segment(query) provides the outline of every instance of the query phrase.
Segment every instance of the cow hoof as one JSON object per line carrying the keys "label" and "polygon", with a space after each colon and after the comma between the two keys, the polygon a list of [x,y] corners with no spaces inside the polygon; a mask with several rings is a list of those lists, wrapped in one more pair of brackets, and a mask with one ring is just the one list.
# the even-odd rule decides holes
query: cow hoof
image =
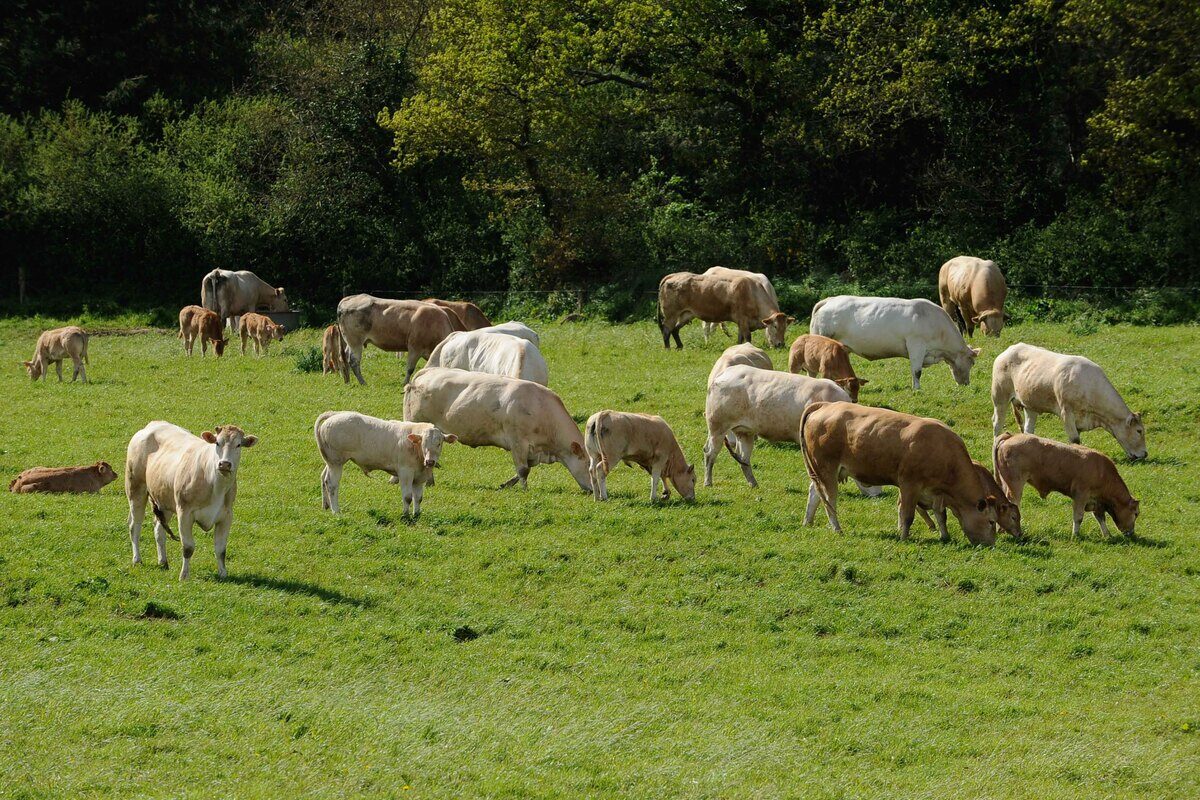
{"label": "cow hoof", "polygon": [[163,570],[169,569],[169,565],[167,561],[161,561],[158,563],[158,567]]}

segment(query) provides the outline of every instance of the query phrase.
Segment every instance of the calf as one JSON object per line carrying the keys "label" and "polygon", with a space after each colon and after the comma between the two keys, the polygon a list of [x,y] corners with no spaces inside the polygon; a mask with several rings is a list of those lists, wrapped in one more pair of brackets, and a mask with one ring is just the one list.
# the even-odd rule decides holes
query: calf
{"label": "calf", "polygon": [[265,353],[269,354],[269,345],[272,340],[283,341],[285,326],[275,323],[269,318],[263,315],[255,313],[248,313],[240,317],[239,328],[241,340],[241,353],[245,355],[248,338],[253,342],[255,352],[259,355]]}
{"label": "calf", "polygon": [[773,370],[773,365],[767,353],[751,343],[744,343],[728,347],[715,362],[708,379],[708,386],[711,387],[713,382],[724,370],[737,365],[744,365],[766,370]]}
{"label": "calf", "polygon": [[977,326],[983,329],[985,335],[998,337],[1007,319],[1004,309],[1007,292],[1006,282],[995,262],[968,256],[959,256],[944,263],[939,272],[939,296],[942,307],[962,331],[972,336]]}
{"label": "calf", "polygon": [[318,417],[314,426],[314,434],[319,451],[325,463],[321,478],[323,508],[339,514],[339,486],[344,465],[348,462],[354,463],[368,476],[372,470],[384,471],[392,476],[391,482],[400,484],[403,496],[404,515],[419,516],[424,487],[432,483],[432,469],[438,465],[443,443],[456,443],[457,437],[452,434],[447,435],[431,424],[380,419],[353,412],[325,412]]}
{"label": "calf", "polygon": [[[982,482],[990,505],[995,497],[995,513],[998,526],[1020,541],[1022,537],[1020,507],[1007,501],[1006,496],[990,470],[978,462],[972,460]],[[918,511],[930,529],[939,531],[943,542],[949,541],[946,511],[944,505],[937,514],[937,526],[927,513],[933,508],[933,503],[923,500],[918,502]]]}
{"label": "calf", "polygon": [[322,340],[323,362],[323,374],[341,373],[345,383],[349,383],[349,370],[345,355],[345,345],[338,326],[334,324],[327,327],[323,334]]}
{"label": "calf", "polygon": [[672,430],[662,417],[650,415],[606,410],[593,414],[585,425],[585,447],[589,460],[589,470],[593,495],[597,501],[608,500],[606,481],[608,473],[620,462],[640,466],[650,474],[650,502],[659,500],[658,485],[662,479],[662,499],[670,498],[666,482],[670,480],[684,500],[693,500],[695,496],[695,472],[693,466],[688,464]]}
{"label": "calf", "polygon": [[1078,536],[1085,512],[1092,511],[1104,535],[1109,536],[1104,514],[1109,515],[1122,533],[1133,536],[1140,509],[1139,501],[1133,498],[1112,460],[1102,453],[1080,445],[1062,443],[1028,434],[1003,433],[994,441],[993,456],[997,476],[1009,500],[1019,506],[1025,484],[1031,484],[1044,499],[1050,492],[1057,492],[1073,499],[1073,538]]}
{"label": "calf", "polygon": [[208,343],[212,342],[216,357],[222,357],[227,341],[224,337],[220,317],[217,313],[195,305],[189,305],[180,310],[179,317],[180,328],[178,336],[183,342],[186,354],[192,356],[195,340],[200,339],[202,347],[202,356],[206,355]]}
{"label": "calf", "polygon": [[857,377],[850,362],[850,350],[846,346],[834,339],[814,334],[807,334],[798,337],[793,343],[789,352],[788,367],[790,372],[798,374],[802,372],[811,377],[820,377],[833,381],[847,391],[853,401],[858,402],[860,388],[869,381]]}
{"label": "calf", "polygon": [[[150,423],[131,438],[127,451],[125,489],[129,504],[129,530],[134,564],[141,564],[139,540],[147,499],[151,503],[155,519],[155,534],[159,566],[167,568],[166,540],[168,535],[181,540],[183,556],[180,580],[188,579],[191,559],[194,552],[193,524],[212,532],[219,576],[226,577],[225,559],[227,543],[233,519],[233,507],[237,492],[237,475],[242,449],[254,446],[258,439],[234,425],[220,426],[197,437],[184,429],[163,421]],[[172,514],[179,517],[179,536],[175,537],[168,526]]]}
{"label": "calf", "polygon": [[25,470],[9,484],[9,491],[15,493],[95,493],[116,479],[117,475],[111,466],[105,461],[99,461],[95,465],[57,468],[38,467]]}
{"label": "calf", "polygon": [[43,332],[38,338],[32,360],[22,362],[32,380],[44,379],[51,362],[55,366],[59,382],[62,382],[62,363],[64,358],[69,356],[73,360],[74,369],[71,382],[80,377],[83,383],[87,383],[86,371],[83,365],[88,363],[88,334],[79,326],[68,326]]}
{"label": "calf", "polygon": [[805,465],[811,481],[805,524],[811,524],[819,501],[824,504],[833,531],[842,532],[836,511],[837,490],[840,475],[847,474],[864,484],[898,486],[900,539],[907,539],[918,503],[927,502],[939,515],[947,507],[956,515],[968,539],[974,544],[994,544],[995,509],[999,498],[990,499],[961,438],[942,422],[879,408],[865,407],[851,402],[814,403],[805,410],[799,426]]}

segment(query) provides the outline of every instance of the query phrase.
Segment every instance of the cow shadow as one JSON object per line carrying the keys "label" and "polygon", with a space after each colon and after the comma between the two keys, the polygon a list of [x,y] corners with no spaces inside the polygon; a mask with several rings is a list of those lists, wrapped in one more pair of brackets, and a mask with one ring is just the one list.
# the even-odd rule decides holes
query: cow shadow
{"label": "cow shadow", "polygon": [[376,602],[367,598],[355,597],[305,581],[269,577],[253,573],[228,575],[222,582],[250,586],[254,588],[285,592],[290,594],[310,596],[334,604],[350,605],[361,608],[373,608]]}

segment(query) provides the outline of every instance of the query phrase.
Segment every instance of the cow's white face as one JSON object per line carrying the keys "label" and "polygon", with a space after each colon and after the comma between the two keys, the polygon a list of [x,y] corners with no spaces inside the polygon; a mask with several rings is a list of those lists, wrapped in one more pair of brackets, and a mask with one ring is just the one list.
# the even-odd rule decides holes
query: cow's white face
{"label": "cow's white face", "polygon": [[35,381],[39,379],[43,373],[45,368],[43,363],[40,359],[36,361],[24,361],[22,363],[31,379]]}
{"label": "cow's white face", "polygon": [[788,326],[796,321],[796,319],[781,312],[776,312],[769,317],[761,321],[765,329],[765,333],[768,344],[772,347],[781,348],[786,345],[786,334]]}
{"label": "cow's white face", "polygon": [[972,369],[980,352],[979,348],[972,348],[968,347],[966,351],[955,355],[950,363],[951,368],[954,379],[958,384],[965,386],[969,385],[971,368]]}
{"label": "cow's white face", "polygon": [[275,295],[270,300],[268,304],[268,310],[273,311],[287,311],[289,307],[284,289],[280,287],[275,289]]}
{"label": "cow's white face", "polygon": [[994,310],[983,313],[971,321],[980,327],[986,335],[995,337],[999,336],[1007,320],[1006,315],[1001,311]]}
{"label": "cow's white face", "polygon": [[247,435],[239,427],[232,425],[227,426],[219,426],[212,431],[205,431],[200,435],[204,441],[214,446],[216,451],[217,469],[220,474],[227,477],[235,476],[240,461],[241,449],[253,446],[258,440],[257,436]]}
{"label": "cow's white face", "polygon": [[1133,413],[1113,428],[1112,433],[1132,460],[1138,460],[1146,458],[1148,454],[1143,423],[1139,413]]}
{"label": "cow's white face", "polygon": [[421,463],[427,468],[439,467],[440,455],[443,445],[447,443],[452,444],[459,440],[455,434],[445,434],[434,426],[421,434],[409,434],[408,438],[411,445],[420,455]]}

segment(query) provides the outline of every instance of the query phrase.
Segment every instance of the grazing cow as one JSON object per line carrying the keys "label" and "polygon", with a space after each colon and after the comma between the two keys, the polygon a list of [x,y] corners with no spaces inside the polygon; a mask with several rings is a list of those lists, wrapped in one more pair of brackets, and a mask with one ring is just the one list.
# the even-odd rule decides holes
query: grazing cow
{"label": "grazing cow", "polygon": [[[799,429],[801,417],[806,407],[814,402],[829,401],[849,401],[848,393],[832,381],[742,365],[723,370],[711,383],[708,389],[705,414],[709,436],[704,447],[705,459],[705,486],[711,486],[713,466],[723,444],[740,466],[750,487],[758,487],[751,467],[751,457],[756,436],[775,442],[799,442]],[[863,493],[869,496],[879,496],[879,490],[860,484]]]}
{"label": "grazing cow", "polygon": [[38,467],[25,470],[10,483],[9,490],[14,493],[95,493],[118,477],[110,464],[104,461],[100,461],[93,465],[55,468]]}
{"label": "grazing cow", "polygon": [[428,358],[427,367],[447,367],[529,380],[544,385],[548,385],[548,367],[538,348],[527,340],[509,335],[478,330],[467,332],[453,332],[438,344]]}
{"label": "grazing cow", "polygon": [[206,355],[208,343],[212,342],[216,357],[222,357],[227,341],[223,335],[220,317],[214,312],[197,305],[189,305],[180,310],[179,317],[180,328],[178,337],[182,339],[186,354],[192,356],[195,340],[200,339],[202,347],[202,356]]}
{"label": "grazing cow", "polygon": [[[233,507],[237,492],[237,474],[242,449],[254,446],[258,439],[234,425],[220,426],[197,437],[184,429],[163,421],[150,423],[131,438],[127,452],[125,488],[129,504],[129,528],[134,564],[141,564],[139,540],[147,499],[151,503],[155,519],[155,535],[159,567],[167,568],[166,540],[168,535],[181,540],[183,556],[180,580],[187,580],[194,548],[193,524],[212,532],[219,576],[226,577],[225,559],[227,542],[233,520]],[[179,536],[175,537],[168,526],[171,515],[179,517]]]}
{"label": "grazing cow", "polygon": [[688,464],[672,430],[662,417],[635,413],[627,413],[605,410],[593,414],[585,425],[585,447],[589,460],[588,467],[594,499],[600,501],[608,499],[606,480],[609,472],[620,462],[640,466],[650,474],[650,503],[659,500],[658,485],[662,480],[662,499],[669,499],[668,479],[685,500],[693,500],[695,496],[695,471],[693,465]]}
{"label": "grazing cow", "polygon": [[339,302],[337,312],[338,324],[345,342],[348,365],[361,385],[365,383],[361,370],[362,353],[366,344],[373,344],[385,352],[407,352],[406,383],[410,380],[419,360],[428,357],[440,342],[454,331],[451,312],[433,304],[410,300],[392,300],[376,298],[365,293],[344,298]]}
{"label": "grazing cow", "polygon": [[368,476],[372,470],[384,471],[392,476],[391,482],[400,484],[403,497],[404,515],[420,516],[424,487],[432,482],[432,469],[438,466],[443,443],[456,443],[457,436],[445,434],[433,425],[382,419],[348,411],[322,413],[315,422],[314,435],[325,466],[321,473],[322,507],[339,514],[339,487],[344,465],[348,462],[354,463]]}
{"label": "grazing cow", "polygon": [[1104,514],[1109,515],[1122,533],[1132,537],[1140,508],[1140,502],[1133,498],[1112,460],[1102,453],[1077,444],[1066,444],[1028,434],[1003,433],[994,442],[993,457],[998,479],[1012,504],[1020,504],[1025,484],[1031,484],[1043,499],[1051,492],[1057,492],[1071,498],[1073,502],[1073,538],[1078,536],[1085,512],[1092,511],[1105,537],[1110,536]]}
{"label": "grazing cow", "polygon": [[451,312],[452,321],[455,325],[455,330],[471,331],[489,327],[493,324],[476,304],[464,301],[449,301],[431,298],[422,301],[436,305]]}
{"label": "grazing cow", "polygon": [[426,367],[405,388],[404,415],[406,420],[432,423],[441,430],[456,435],[460,442],[470,447],[494,446],[510,451],[517,474],[500,487],[506,488],[519,482],[525,488],[530,470],[539,463],[562,463],[586,493],[592,490],[582,434],[557,394],[545,387],[529,381],[450,368]]}
{"label": "grazing cow", "polygon": [[540,338],[537,333],[523,323],[515,321],[507,322],[476,330],[477,333],[491,332],[489,333],[500,333],[527,340],[540,349]]}
{"label": "grazing cow", "polygon": [[[971,460],[984,486],[984,490],[990,504],[994,501],[997,526],[1019,540],[1023,537],[1021,526],[1021,518],[1019,506],[1007,500],[1006,495],[989,469],[975,460]],[[936,513],[937,526],[927,513],[933,509],[933,503],[927,500],[920,500],[918,504],[918,512],[931,530],[938,530],[944,543],[949,540],[946,510],[944,506]]]}
{"label": "grazing cow", "polygon": [[44,331],[37,340],[32,361],[22,362],[32,380],[45,379],[50,363],[54,364],[59,382],[62,382],[62,361],[68,356],[72,359],[74,367],[72,382],[81,377],[83,383],[88,383],[84,366],[88,362],[88,334],[77,325]]}
{"label": "grazing cow", "polygon": [[814,306],[810,327],[812,333],[837,340],[864,359],[909,358],[914,389],[920,389],[920,379],[923,368],[944,361],[949,365],[956,382],[964,386],[969,385],[970,372],[980,351],[967,345],[962,335],[944,310],[928,300],[879,297],[862,297],[842,295],[821,300]]}
{"label": "grazing cow", "polygon": [[790,372],[798,374],[804,373],[811,377],[819,377],[832,380],[848,392],[853,401],[858,402],[860,389],[869,381],[857,378],[850,361],[850,350],[842,343],[824,336],[813,334],[799,336],[790,347],[788,363]]}
{"label": "grazing cow", "polygon": [[768,344],[773,347],[784,347],[787,326],[796,320],[779,310],[778,303],[756,279],[739,276],[727,277],[680,272],[667,275],[660,281],[659,292],[658,319],[665,346],[669,349],[671,336],[675,340],[677,347],[682,348],[679,330],[688,322],[695,318],[709,322],[731,321],[738,325],[738,343],[750,342],[752,330],[764,329]]}
{"label": "grazing cow", "polygon": [[773,370],[773,365],[767,353],[749,342],[728,347],[716,361],[710,373],[707,385],[711,388],[713,382],[720,373],[733,366],[742,365],[768,370]]}
{"label": "grazing cow", "polygon": [[323,333],[322,340],[323,374],[341,373],[345,382],[349,384],[349,369],[347,365],[345,353],[345,345],[337,324],[327,326]]}
{"label": "grazing cow", "polygon": [[983,329],[985,335],[998,337],[1007,320],[1004,308],[1007,292],[1006,281],[995,262],[968,256],[959,256],[944,263],[940,269],[938,282],[940,302],[942,307],[962,331],[972,336],[977,326]]}
{"label": "grazing cow", "polygon": [[993,427],[995,437],[1003,431],[1003,414],[1005,406],[1011,404],[1016,421],[1025,433],[1034,433],[1038,414],[1053,413],[1061,418],[1068,438],[1073,443],[1080,444],[1080,432],[1101,428],[1110,432],[1132,460],[1144,459],[1148,454],[1141,414],[1132,412],[1099,366],[1090,360],[1080,356],[1062,354],[1023,343],[1016,343],[999,355],[993,365],[991,395],[994,408]]}
{"label": "grazing cow", "polygon": [[284,325],[274,323],[269,317],[255,313],[247,313],[240,318],[239,325],[239,331],[241,339],[241,353],[245,356],[248,338],[253,344],[255,353],[259,355],[265,353],[269,355],[269,345],[272,340],[282,341],[286,329]]}
{"label": "grazing cow", "polygon": [[901,540],[908,537],[918,503],[925,502],[940,515],[947,506],[958,519],[968,539],[974,544],[995,544],[995,510],[999,498],[990,498],[961,438],[942,422],[884,409],[863,406],[849,402],[810,404],[800,422],[800,435],[806,468],[811,480],[805,524],[811,524],[819,501],[824,504],[833,531],[842,532],[836,511],[838,480],[843,473],[870,485],[893,485],[899,488],[899,528]]}
{"label": "grazing cow", "polygon": [[238,328],[238,316],[261,309],[270,312],[280,312],[288,310],[286,294],[282,287],[272,287],[252,272],[244,270],[236,271],[214,269],[203,278],[202,285],[202,306],[217,313],[224,324],[234,330]]}
{"label": "grazing cow", "polygon": [[[728,278],[745,277],[760,283],[778,308],[779,305],[777,295],[772,283],[765,274],[727,268],[719,266],[713,266],[701,274],[707,276],[721,278]],[[704,340],[707,344],[712,333],[719,325],[722,331],[727,337],[731,335],[723,322],[717,323],[702,321],[701,323]]]}

